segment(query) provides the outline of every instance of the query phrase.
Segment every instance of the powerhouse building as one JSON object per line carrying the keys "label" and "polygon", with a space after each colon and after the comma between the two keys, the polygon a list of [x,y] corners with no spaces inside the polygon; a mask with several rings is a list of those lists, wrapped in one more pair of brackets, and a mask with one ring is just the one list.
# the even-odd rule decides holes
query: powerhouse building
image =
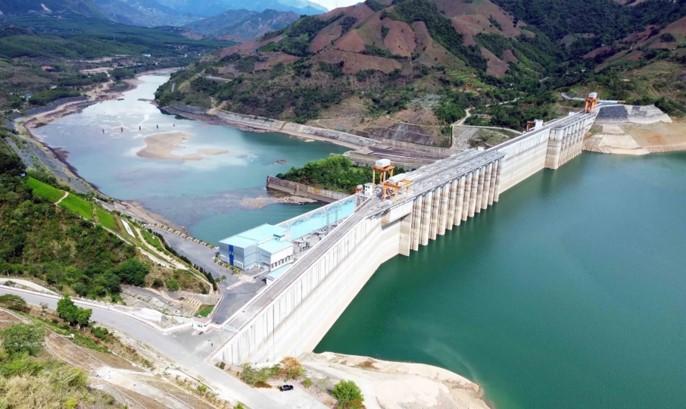
{"label": "powerhouse building", "polygon": [[266,224],[262,225],[227,238],[220,241],[219,252],[220,258],[231,265],[245,270],[249,270],[256,267],[265,267],[270,271],[293,261],[294,253],[293,243],[286,239],[286,231],[283,227]]}

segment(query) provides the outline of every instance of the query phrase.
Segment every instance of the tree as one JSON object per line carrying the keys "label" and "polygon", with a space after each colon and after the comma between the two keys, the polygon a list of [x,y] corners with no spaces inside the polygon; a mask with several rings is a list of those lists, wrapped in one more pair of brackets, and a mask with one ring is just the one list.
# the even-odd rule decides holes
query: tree
{"label": "tree", "polygon": [[57,310],[58,316],[68,323],[72,326],[76,326],[85,327],[89,325],[90,318],[92,313],[92,309],[80,308],[75,305],[69,296],[64,296],[58,303]]}
{"label": "tree", "polygon": [[148,266],[137,260],[132,258],[122,263],[116,268],[114,272],[120,278],[123,283],[139,286],[144,285],[145,278],[149,271]]}
{"label": "tree", "polygon": [[9,354],[27,353],[30,355],[36,355],[42,350],[43,336],[43,332],[41,328],[34,325],[18,324],[7,328],[1,332],[3,349]]}
{"label": "tree", "polygon": [[337,408],[344,409],[359,409],[363,408],[363,397],[361,391],[354,381],[350,380],[341,380],[333,387],[332,394],[337,400]]}
{"label": "tree", "polygon": [[76,315],[76,320],[77,324],[81,327],[87,327],[89,324],[90,318],[92,314],[92,310],[91,309],[79,308],[77,306]]}

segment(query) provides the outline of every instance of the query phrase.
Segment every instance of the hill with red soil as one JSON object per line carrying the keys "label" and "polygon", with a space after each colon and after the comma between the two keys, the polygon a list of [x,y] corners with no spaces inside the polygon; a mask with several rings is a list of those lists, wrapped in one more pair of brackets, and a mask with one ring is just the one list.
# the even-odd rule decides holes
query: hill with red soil
{"label": "hill with red soil", "polygon": [[[464,116],[467,106],[478,107],[470,122],[521,128],[528,118],[547,118],[559,114],[552,91],[580,83],[601,64],[596,57],[609,58],[620,49],[602,49],[641,36],[642,31],[677,32],[674,47],[680,48],[683,22],[669,19],[676,11],[663,9],[663,0],[619,4],[611,0],[586,0],[582,8],[581,2],[561,0],[369,0],[316,16],[302,17],[285,29],[267,34],[261,39],[221,50],[217,55],[177,74],[157,95],[161,104],[183,103],[314,124],[369,136],[438,145],[449,145],[450,124]],[[652,40],[641,49],[661,46]],[[608,17],[616,20],[606,28],[603,23]],[[557,8],[559,12],[545,13],[549,7]]]}

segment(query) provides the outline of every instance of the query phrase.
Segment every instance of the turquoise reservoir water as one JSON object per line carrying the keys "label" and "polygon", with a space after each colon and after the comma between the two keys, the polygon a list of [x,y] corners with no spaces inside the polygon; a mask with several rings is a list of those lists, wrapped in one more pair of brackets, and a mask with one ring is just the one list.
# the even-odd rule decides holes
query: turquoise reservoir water
{"label": "turquoise reservoir water", "polygon": [[[86,108],[83,112],[67,116],[36,130],[49,146],[62,148],[68,152],[68,160],[84,178],[98,186],[101,191],[115,198],[137,201],[175,223],[185,227],[196,236],[212,242],[263,223],[277,223],[316,207],[312,205],[303,206],[274,203],[267,194],[264,187],[266,177],[343,150],[335,145],[318,142],[304,142],[282,134],[245,132],[232,127],[213,125],[197,121],[182,120],[163,114],[150,102],[156,89],[168,79],[168,75],[145,75],[139,78],[139,86],[123,95],[123,99],[102,102]],[[171,152],[178,156],[213,151],[222,153],[215,155],[204,154],[201,160],[170,160],[139,157],[138,153],[145,145],[145,138],[158,133],[169,135],[180,132],[186,134],[188,139]]]}
{"label": "turquoise reservoir water", "polygon": [[392,360],[424,362],[447,368],[481,383],[494,407],[501,409],[686,409],[686,154],[667,154],[636,158],[585,154],[559,170],[541,172],[501,196],[498,205],[408,257],[397,257],[382,265],[316,349],[366,355]]}

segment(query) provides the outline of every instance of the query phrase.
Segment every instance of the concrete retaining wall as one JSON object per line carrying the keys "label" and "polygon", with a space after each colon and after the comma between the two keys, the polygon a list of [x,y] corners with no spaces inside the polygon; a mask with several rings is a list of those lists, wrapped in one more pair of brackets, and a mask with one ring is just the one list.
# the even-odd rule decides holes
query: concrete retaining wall
{"label": "concrete retaining wall", "polygon": [[267,176],[266,188],[291,195],[309,198],[315,200],[328,203],[343,199],[349,196],[349,194],[318,188],[295,182],[282,179],[275,177]]}

